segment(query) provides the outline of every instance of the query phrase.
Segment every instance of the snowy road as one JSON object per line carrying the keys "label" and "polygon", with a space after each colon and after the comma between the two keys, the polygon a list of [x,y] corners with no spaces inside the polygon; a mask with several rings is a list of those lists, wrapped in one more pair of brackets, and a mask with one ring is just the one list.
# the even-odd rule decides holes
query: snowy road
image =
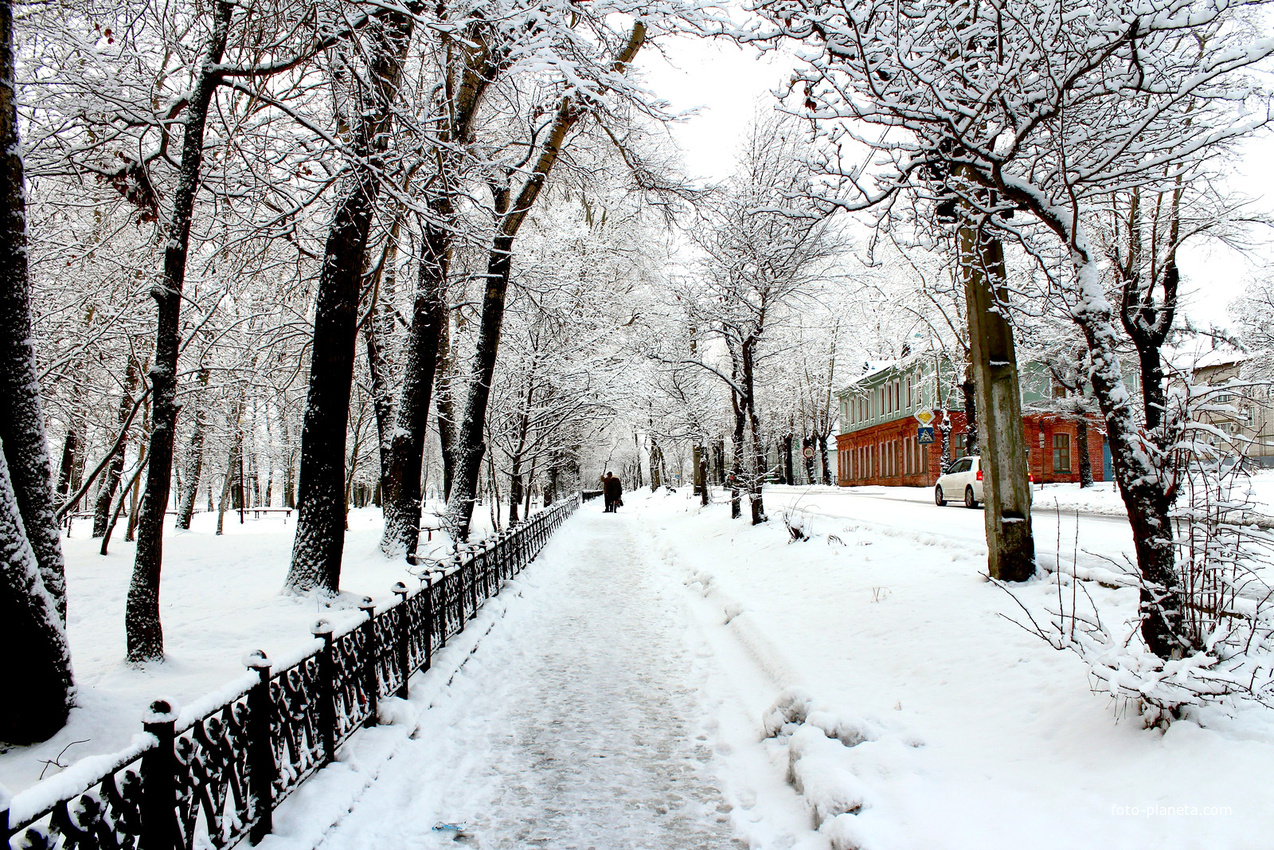
{"label": "snowy road", "polygon": [[[703,654],[690,651],[685,587],[638,540],[632,516],[604,514],[590,503],[559,534],[519,583],[530,604],[509,605],[504,617],[493,619],[477,647],[449,683],[436,689],[430,708],[413,701],[420,725],[412,739],[400,739],[383,765],[371,767],[349,815],[331,815],[321,791],[282,810],[279,834],[269,840],[270,846],[343,848],[455,846],[452,839],[468,847],[641,848],[734,848],[729,811],[715,777],[700,678],[706,674]],[[438,822],[465,823],[465,836],[432,829]],[[305,838],[316,822],[338,822],[315,840]],[[357,752],[348,768],[362,770]]]}

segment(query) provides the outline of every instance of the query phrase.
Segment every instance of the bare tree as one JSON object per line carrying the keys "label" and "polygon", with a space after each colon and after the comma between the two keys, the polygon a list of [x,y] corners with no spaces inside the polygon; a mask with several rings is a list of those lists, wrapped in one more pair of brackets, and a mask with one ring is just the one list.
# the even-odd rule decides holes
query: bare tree
{"label": "bare tree", "polygon": [[[834,234],[829,227],[829,209],[820,199],[805,162],[808,151],[801,128],[792,121],[776,118],[753,124],[741,153],[738,169],[716,201],[709,204],[704,226],[697,228],[694,239],[703,256],[701,291],[692,303],[698,323],[724,342],[730,365],[729,372],[711,367],[702,357],[696,361],[726,381],[731,390],[734,417],[733,476],[735,483],[747,483],[753,525],[766,520],[761,489],[768,471],[758,403],[758,366],[766,356],[764,342],[796,300],[806,293],[827,259],[838,249]],[[745,428],[750,437],[749,453],[743,447]]]}
{"label": "bare tree", "polygon": [[508,173],[504,181],[491,184],[496,224],[488,258],[478,340],[471,365],[468,395],[458,425],[454,480],[447,513],[447,522],[461,540],[467,538],[478,486],[481,463],[486,450],[484,439],[489,398],[499,345],[509,281],[512,272],[513,248],[519,230],[538,198],[566,146],[568,136],[586,116],[596,115],[600,97],[621,81],[646,40],[647,24],[638,18],[611,58],[594,71],[599,72],[595,91],[573,87],[560,97],[549,119],[523,161],[534,163],[525,171],[515,192],[512,182],[515,172]]}

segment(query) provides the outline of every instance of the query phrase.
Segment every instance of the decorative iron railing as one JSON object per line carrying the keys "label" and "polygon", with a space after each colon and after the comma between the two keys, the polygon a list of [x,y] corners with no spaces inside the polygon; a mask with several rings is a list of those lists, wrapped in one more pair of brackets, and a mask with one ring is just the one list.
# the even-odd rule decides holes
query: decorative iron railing
{"label": "decorative iron railing", "polygon": [[572,496],[531,517],[519,527],[459,551],[425,573],[414,592],[400,582],[393,588],[394,600],[380,612],[368,597],[361,607],[366,616],[353,627],[338,633],[324,620],[314,626],[315,640],[295,659],[275,672],[263,652],[254,653],[247,661],[249,672],[238,681],[180,715],[164,700],[153,703],[143,723],[145,732],[128,751],[86,759],[0,804],[0,833],[8,850],[182,850],[231,848],[247,836],[254,845],[271,831],[274,807],[335,757],[338,748],[361,727],[376,725],[378,700],[391,696],[407,697],[410,676],[430,667],[433,653],[463,629],[485,601],[533,560],[562,522],[578,508],[580,497]]}

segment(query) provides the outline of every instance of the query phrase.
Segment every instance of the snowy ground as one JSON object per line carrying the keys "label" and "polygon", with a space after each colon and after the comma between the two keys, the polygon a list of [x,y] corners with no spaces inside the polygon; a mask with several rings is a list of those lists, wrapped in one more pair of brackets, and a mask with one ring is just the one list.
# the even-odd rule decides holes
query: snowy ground
{"label": "snowy ground", "polygon": [[[433,825],[464,821],[468,847],[718,848],[1265,848],[1274,829],[1274,796],[1266,777],[1274,755],[1274,718],[1267,711],[1209,712],[1162,732],[1145,730],[1103,695],[1092,693],[1078,659],[1052,650],[1009,620],[1020,608],[986,579],[981,511],[933,507],[928,489],[767,489],[770,524],[754,528],[728,518],[728,505],[701,507],[686,494],[626,494],[624,511],[612,517],[592,501],[567,523],[537,561],[414,684],[410,702],[389,701],[385,726],[359,734],[336,763],[283,805],[266,848],[446,846],[455,835]],[[73,651],[83,699],[70,728],[46,745],[0,755],[0,782],[15,791],[31,783],[44,760],[81,738],[61,760],[126,745],[146,701],[163,694],[188,702],[238,673],[243,653],[259,646],[278,656],[307,638],[316,603],[279,598],[292,531],[273,517],[214,538],[204,528],[169,539],[162,608],[171,661],[143,671],[123,666],[122,610],[132,547],[102,560],[89,540],[68,540]],[[1036,533],[1042,564],[1098,571],[1132,549],[1126,521],[1091,515],[1119,498],[1061,486],[1036,490]],[[377,515],[360,511],[352,520],[344,585],[351,595],[383,594],[405,573],[375,554]],[[1134,592],[1091,584],[1091,591],[1115,617],[1131,616]],[[1034,611],[1050,604],[1049,583],[1037,580],[1018,593]],[[783,513],[801,522],[813,539],[789,544]],[[1048,511],[1041,496],[1055,494],[1061,506]]]}

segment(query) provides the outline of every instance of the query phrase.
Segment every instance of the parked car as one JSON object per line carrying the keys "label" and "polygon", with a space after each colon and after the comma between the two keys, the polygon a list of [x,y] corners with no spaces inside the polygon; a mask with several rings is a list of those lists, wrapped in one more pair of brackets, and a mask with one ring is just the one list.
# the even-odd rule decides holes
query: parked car
{"label": "parked car", "polygon": [[979,456],[968,456],[957,459],[950,465],[945,473],[938,478],[934,491],[935,505],[944,506],[949,498],[956,499],[962,498],[966,507],[975,508],[983,499],[983,476]]}
{"label": "parked car", "polygon": [[[967,456],[958,459],[948,466],[947,471],[937,479],[934,495],[936,505],[945,506],[949,498],[962,498],[965,506],[969,508],[976,508],[979,503],[983,501],[984,487],[980,456]],[[1034,483],[1033,474],[1028,472],[1028,482]]]}

